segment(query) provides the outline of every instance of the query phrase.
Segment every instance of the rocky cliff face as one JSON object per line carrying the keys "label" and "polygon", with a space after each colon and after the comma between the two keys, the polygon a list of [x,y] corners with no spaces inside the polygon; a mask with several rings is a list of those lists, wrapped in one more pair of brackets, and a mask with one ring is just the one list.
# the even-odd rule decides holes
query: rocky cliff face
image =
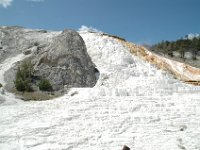
{"label": "rocky cliff face", "polygon": [[[95,74],[97,71],[87,52],[87,50],[84,42],[80,35],[76,31],[70,30],[65,30],[62,32],[51,32],[44,30],[32,30],[19,27],[0,27],[0,62],[11,56],[16,56],[17,54],[24,53],[34,66],[34,70],[35,84],[37,84],[37,80],[43,78],[48,78],[52,85],[54,90],[58,90],[63,89],[64,86],[71,87],[91,87],[95,85],[97,80]],[[13,82],[17,68],[20,63],[17,63],[14,67],[7,72],[5,76],[5,79],[10,87],[13,86]]]}

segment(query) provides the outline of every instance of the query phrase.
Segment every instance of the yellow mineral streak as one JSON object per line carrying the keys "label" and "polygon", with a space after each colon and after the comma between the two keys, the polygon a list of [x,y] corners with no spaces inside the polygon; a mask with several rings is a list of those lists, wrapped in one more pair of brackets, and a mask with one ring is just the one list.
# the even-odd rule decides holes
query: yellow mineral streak
{"label": "yellow mineral streak", "polygon": [[172,60],[169,59],[162,56],[160,56],[152,52],[148,51],[145,47],[139,46],[121,39],[117,38],[115,38],[131,51],[131,53],[150,63],[155,65],[160,69],[166,70],[170,72],[178,79],[189,84],[198,85],[200,85],[200,69],[198,68],[196,68],[186,64]]}

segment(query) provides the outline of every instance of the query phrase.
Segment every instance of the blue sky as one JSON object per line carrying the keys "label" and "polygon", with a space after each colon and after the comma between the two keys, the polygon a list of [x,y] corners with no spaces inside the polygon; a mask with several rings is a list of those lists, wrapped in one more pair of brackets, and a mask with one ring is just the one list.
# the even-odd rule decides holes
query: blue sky
{"label": "blue sky", "polygon": [[39,28],[51,30],[62,30],[65,28],[71,28],[76,30],[82,26],[82,25],[91,26],[105,32],[123,37],[130,41],[142,44],[144,43],[151,44],[164,40],[174,40],[183,36],[189,33],[200,33],[200,0],[0,0],[0,25],[14,25],[23,26],[29,28]]}

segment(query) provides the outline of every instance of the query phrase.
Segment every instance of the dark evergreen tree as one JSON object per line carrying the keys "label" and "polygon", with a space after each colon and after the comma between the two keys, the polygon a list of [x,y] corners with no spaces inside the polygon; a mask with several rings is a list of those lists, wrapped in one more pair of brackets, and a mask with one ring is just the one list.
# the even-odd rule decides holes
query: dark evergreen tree
{"label": "dark evergreen tree", "polygon": [[197,54],[200,50],[200,37],[196,37],[191,40],[186,38],[177,40],[175,41],[163,41],[159,43],[152,46],[151,49],[151,50],[156,52],[160,52],[164,54],[166,54],[172,57],[173,57],[173,52],[176,51],[180,53],[180,57],[183,59],[185,59],[185,52],[191,52],[192,54],[193,61],[194,60],[196,60],[196,56]]}

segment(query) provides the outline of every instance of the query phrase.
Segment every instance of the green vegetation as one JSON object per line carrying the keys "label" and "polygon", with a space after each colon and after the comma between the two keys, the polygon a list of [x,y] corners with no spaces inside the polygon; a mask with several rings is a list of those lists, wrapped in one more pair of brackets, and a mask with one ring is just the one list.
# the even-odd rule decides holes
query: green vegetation
{"label": "green vegetation", "polygon": [[3,87],[3,86],[0,82],[0,88]]}
{"label": "green vegetation", "polygon": [[185,39],[181,39],[174,41],[163,41],[157,44],[153,45],[150,49],[153,51],[163,53],[168,55],[172,57],[173,57],[173,52],[175,51],[179,52],[180,56],[180,58],[184,59],[185,57],[185,52],[191,52],[192,54],[192,59],[195,60],[196,60],[197,53],[200,51],[200,37],[196,37],[191,40],[186,38]]}
{"label": "green vegetation", "polygon": [[32,61],[24,61],[20,67],[19,66],[15,77],[14,85],[15,83],[15,88],[19,91],[24,91],[22,92],[26,91],[28,92],[32,91],[31,82],[32,82],[33,66],[31,62]]}
{"label": "green vegetation", "polygon": [[[50,84],[49,80],[44,78],[40,80],[38,79],[37,79],[39,83],[38,84],[38,85],[36,83],[34,79],[36,79],[36,78],[33,73],[33,64],[30,62],[32,61],[24,61],[18,68],[16,73],[14,82],[15,88],[11,91],[14,93],[20,96],[24,100],[46,100],[54,98],[60,95],[57,94],[56,96],[52,89],[52,85]],[[39,88],[41,91],[36,90],[34,91],[32,87],[34,87],[37,85]],[[48,92],[43,92],[43,91],[47,91]],[[0,85],[1,87],[1,83]]]}
{"label": "green vegetation", "polygon": [[50,80],[44,79],[43,79],[39,82],[39,86],[38,84],[40,90],[43,91],[52,91],[52,87],[49,81]]}
{"label": "green vegetation", "polygon": [[[32,86],[33,82],[32,84],[33,78],[33,63],[32,65],[31,61],[24,61],[18,69],[16,75],[14,83],[15,85],[16,90],[22,92],[33,92]],[[38,86],[41,91],[52,91],[52,86],[49,81],[50,80],[48,80],[44,78],[45,79],[40,80],[39,84],[38,85]]]}

